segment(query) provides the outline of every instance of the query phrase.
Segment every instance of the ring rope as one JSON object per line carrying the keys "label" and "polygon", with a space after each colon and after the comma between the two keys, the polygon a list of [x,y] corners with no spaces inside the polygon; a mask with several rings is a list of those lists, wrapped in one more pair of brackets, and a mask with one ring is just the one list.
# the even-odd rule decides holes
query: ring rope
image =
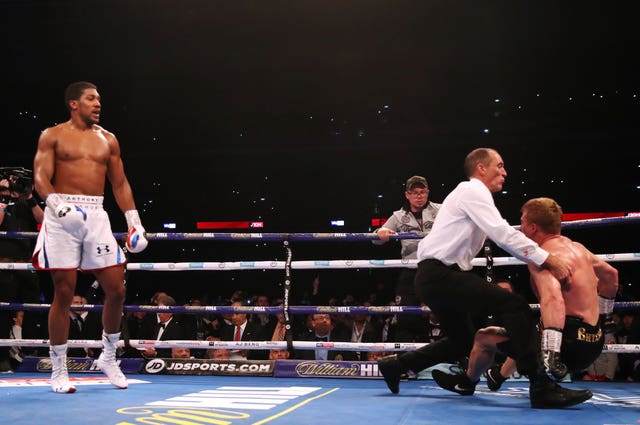
{"label": "ring rope", "polygon": [[[284,308],[277,306],[167,306],[145,305],[127,305],[122,308],[126,312],[144,311],[149,312],[170,312],[176,314],[209,314],[213,313],[224,314],[238,313],[243,314],[267,314],[274,315],[280,313],[284,314],[288,309],[291,314],[358,314],[377,315],[400,314],[428,314],[431,310],[426,306],[290,306]],[[0,310],[22,310],[31,311],[48,310],[52,304],[17,303],[0,302]],[[98,304],[87,304],[83,305],[70,305],[70,311],[102,311],[103,305]],[[614,310],[623,310],[640,308],[640,301],[614,302]],[[529,304],[532,310],[538,311],[541,304]]]}
{"label": "ring rope", "polygon": [[[173,348],[178,347],[198,349],[260,350],[289,350],[289,345],[287,341],[209,341],[187,340],[119,340],[116,347],[132,347],[138,349],[153,348]],[[336,341],[323,342],[308,341],[292,341],[294,349],[313,350],[320,348],[345,351],[409,351],[414,350],[429,344],[427,343],[382,342],[372,343],[340,342]],[[50,345],[49,340],[35,339],[0,339],[0,346],[41,347],[46,347]],[[603,351],[621,353],[632,353],[640,351],[640,344],[608,344],[604,346]],[[104,343],[100,340],[67,340],[68,348],[102,348]]]}
{"label": "ring rope", "polygon": [[[162,240],[283,241],[287,250],[287,262],[270,261],[161,263],[131,263],[127,265],[128,270],[182,271],[187,270],[217,270],[286,269],[285,292],[285,308],[273,307],[275,313],[307,314],[316,312],[346,314],[352,313],[371,314],[423,314],[430,311],[427,307],[393,306],[369,307],[343,306],[288,306],[286,285],[290,280],[290,269],[347,268],[365,268],[416,267],[417,260],[353,260],[291,261],[290,241],[340,240],[345,241],[380,240],[375,233],[146,233],[148,240]],[[118,341],[118,347],[128,346],[140,349],[151,347],[166,348],[174,347],[240,349],[246,350],[261,349],[298,349],[309,350],[320,348],[348,351],[409,351],[422,347],[427,343],[370,343],[293,341],[287,328],[287,341],[166,341],[150,340]],[[173,311],[191,314],[217,312],[239,312],[271,312],[272,307],[194,306],[125,306],[124,311]],[[640,214],[633,213],[623,217],[613,217],[562,222],[562,228],[594,227],[615,224],[634,223],[640,221]],[[0,339],[0,346],[48,346],[50,340]],[[622,353],[640,352],[640,345],[626,344],[607,344],[603,351]],[[11,309],[38,310],[50,308],[50,304],[23,304],[2,302],[0,309]],[[597,255],[605,261],[638,261],[640,253]],[[39,232],[24,232],[2,231],[0,238],[36,238]],[[103,341],[83,340],[68,340],[68,346],[100,348]],[[33,270],[31,263],[0,263],[0,269],[19,270]],[[493,266],[525,264],[513,257],[494,258]],[[421,239],[422,235],[410,233],[391,235],[391,240],[410,239]],[[71,310],[100,310],[104,306],[96,305],[71,306]],[[617,303],[614,308],[624,308],[637,307],[640,303],[628,302]],[[487,259],[477,258],[471,263],[475,266],[487,266]],[[124,239],[126,233],[113,233],[116,238]],[[539,308],[539,304],[533,304],[532,308]]]}
{"label": "ring rope", "polygon": [[[215,233],[211,232],[193,233],[167,232],[145,233],[147,240],[209,240],[232,241],[253,241],[257,239],[271,241],[307,241],[330,240],[355,241],[372,240],[380,240],[376,233],[256,233]],[[598,218],[561,222],[562,228],[567,229],[606,226],[614,224],[626,224],[640,222],[640,213],[631,213],[623,217]],[[37,237],[39,232],[1,231],[0,238],[17,238],[21,239]],[[390,240],[411,239],[421,239],[423,235],[410,232],[404,232],[389,236]],[[114,236],[118,239],[125,239],[128,233],[120,232],[114,232]],[[519,229],[519,225],[513,227]]]}
{"label": "ring rope", "polygon": [[[287,261],[267,261],[214,262],[191,262],[127,263],[127,271],[211,271],[215,270],[222,271],[261,269],[270,269],[279,270],[286,269]],[[412,259],[383,259],[349,260],[311,260],[291,261],[291,269],[342,269],[365,268],[417,268],[418,260]],[[640,261],[640,253],[608,253],[606,254],[598,254],[597,257],[608,262],[623,262]],[[31,263],[23,262],[0,263],[0,270],[35,270]],[[493,259],[493,266],[502,266],[521,265],[526,264],[514,257],[498,257]],[[486,258],[476,258],[472,260],[472,266],[486,266]]]}

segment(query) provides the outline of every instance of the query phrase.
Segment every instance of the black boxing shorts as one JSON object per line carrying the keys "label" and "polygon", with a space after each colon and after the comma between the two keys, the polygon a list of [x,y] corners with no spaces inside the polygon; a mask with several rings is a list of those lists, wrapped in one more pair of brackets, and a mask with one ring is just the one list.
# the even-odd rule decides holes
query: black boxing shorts
{"label": "black boxing shorts", "polygon": [[604,335],[599,322],[595,327],[584,322],[581,317],[570,316],[566,316],[561,349],[561,356],[562,360],[567,366],[570,372],[577,372],[583,370],[593,363],[601,353],[604,345]]}

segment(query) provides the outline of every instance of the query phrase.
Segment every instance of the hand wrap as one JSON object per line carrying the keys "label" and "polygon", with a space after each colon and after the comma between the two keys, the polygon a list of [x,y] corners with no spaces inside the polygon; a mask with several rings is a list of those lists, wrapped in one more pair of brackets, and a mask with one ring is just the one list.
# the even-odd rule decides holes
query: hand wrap
{"label": "hand wrap", "polygon": [[600,316],[600,324],[602,329],[605,334],[611,334],[616,332],[617,327],[613,319],[613,309],[615,300],[610,298],[604,297],[600,295],[598,297],[598,301]]}
{"label": "hand wrap", "polygon": [[568,374],[568,368],[561,360],[561,356],[560,352],[562,340],[562,331],[554,328],[547,328],[543,330],[541,350],[544,370],[548,377],[556,381],[560,381]]}

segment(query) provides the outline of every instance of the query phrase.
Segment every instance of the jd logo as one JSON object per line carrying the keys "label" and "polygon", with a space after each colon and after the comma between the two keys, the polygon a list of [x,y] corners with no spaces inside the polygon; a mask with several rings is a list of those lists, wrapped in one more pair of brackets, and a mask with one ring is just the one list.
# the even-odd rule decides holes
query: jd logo
{"label": "jd logo", "polygon": [[166,366],[164,360],[160,359],[154,359],[150,361],[145,365],[145,371],[148,373],[153,374],[161,372]]}

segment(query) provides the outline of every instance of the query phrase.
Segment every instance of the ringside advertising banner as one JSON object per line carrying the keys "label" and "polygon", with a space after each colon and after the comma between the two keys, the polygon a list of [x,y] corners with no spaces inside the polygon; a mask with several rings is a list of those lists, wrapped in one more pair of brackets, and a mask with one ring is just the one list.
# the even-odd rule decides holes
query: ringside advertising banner
{"label": "ringside advertising banner", "polygon": [[[96,363],[97,359],[89,358],[69,357],[67,360],[67,366],[69,373],[102,373]],[[25,357],[17,372],[44,372],[51,373],[51,361],[49,357]],[[116,360],[124,374],[136,374],[140,373],[144,360],[136,358],[122,358]]]}
{"label": "ringside advertising banner", "polygon": [[239,360],[221,360],[199,359],[182,359],[158,358],[147,361],[143,369],[143,373],[152,374],[191,375],[258,376],[273,376],[274,372],[275,362],[271,360],[255,360],[251,361]]}
{"label": "ringside advertising banner", "polygon": [[276,364],[275,377],[291,377],[316,378],[320,377],[327,378],[371,379],[381,379],[382,375],[379,372],[377,362],[355,361],[332,361],[302,360],[278,360]]}

